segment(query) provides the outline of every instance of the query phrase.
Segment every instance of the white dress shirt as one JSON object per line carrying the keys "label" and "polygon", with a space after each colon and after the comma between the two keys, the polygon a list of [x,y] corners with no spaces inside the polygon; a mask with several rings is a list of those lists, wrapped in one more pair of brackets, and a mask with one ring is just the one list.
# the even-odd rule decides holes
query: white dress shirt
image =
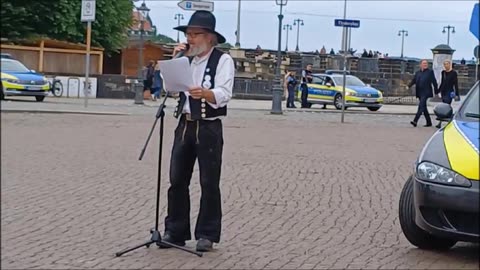
{"label": "white dress shirt", "polygon": [[[232,58],[229,54],[224,53],[221,57],[217,66],[216,73],[214,80],[214,88],[210,90],[214,93],[216,104],[207,102],[212,108],[217,109],[226,106],[232,96],[235,71],[234,62]],[[208,60],[213,50],[213,47],[208,54],[202,57],[194,57],[191,63],[191,67],[193,78],[194,86],[202,87],[202,83],[204,79],[205,71]],[[182,114],[183,113],[190,113],[189,98],[189,93],[185,91],[186,99]],[[219,118],[205,118],[205,120],[211,120]]]}

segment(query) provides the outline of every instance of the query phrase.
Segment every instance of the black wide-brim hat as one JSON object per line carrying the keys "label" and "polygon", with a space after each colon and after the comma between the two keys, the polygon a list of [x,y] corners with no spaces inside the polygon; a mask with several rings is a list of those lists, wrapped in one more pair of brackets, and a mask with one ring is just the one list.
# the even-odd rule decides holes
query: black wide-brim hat
{"label": "black wide-brim hat", "polygon": [[185,33],[188,27],[196,27],[204,29],[216,35],[219,43],[225,43],[226,41],[225,37],[219,33],[215,31],[216,21],[216,20],[214,16],[211,12],[202,10],[199,10],[192,14],[192,15],[189,21],[188,25],[179,26],[174,28],[174,30],[176,30],[181,31]]}

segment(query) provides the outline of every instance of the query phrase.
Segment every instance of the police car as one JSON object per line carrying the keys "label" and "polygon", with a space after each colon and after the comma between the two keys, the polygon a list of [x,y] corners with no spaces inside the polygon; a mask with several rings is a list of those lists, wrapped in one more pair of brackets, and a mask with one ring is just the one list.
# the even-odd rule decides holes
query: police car
{"label": "police car", "polygon": [[2,57],[1,60],[1,88],[0,97],[2,100],[6,96],[34,96],[40,103],[49,94],[50,84],[44,76],[35,72],[35,71],[29,69],[18,60]]}
{"label": "police car", "polygon": [[[342,109],[343,87],[343,75],[332,71],[327,71],[326,73],[318,74],[312,74],[312,82],[307,84],[308,90],[308,94],[307,101],[310,107],[313,104],[334,105],[337,110]],[[358,77],[351,75],[346,75],[346,84],[345,91],[346,95],[345,104],[345,109],[352,107],[365,107],[371,111],[377,111],[383,106],[383,97],[382,92],[362,82]],[[299,101],[301,97],[302,90],[300,84],[297,93]]]}
{"label": "police car", "polygon": [[479,221],[479,188],[480,184],[479,169],[479,131],[480,116],[479,105],[479,80],[469,92],[457,112],[453,116],[452,107],[447,104],[438,104],[434,109],[437,119],[449,122],[445,127],[439,130],[429,139],[415,163],[414,173],[408,178],[401,193],[399,205],[399,218],[401,227],[405,236],[410,243],[422,249],[448,249],[455,245],[457,241],[478,242],[480,226]]}

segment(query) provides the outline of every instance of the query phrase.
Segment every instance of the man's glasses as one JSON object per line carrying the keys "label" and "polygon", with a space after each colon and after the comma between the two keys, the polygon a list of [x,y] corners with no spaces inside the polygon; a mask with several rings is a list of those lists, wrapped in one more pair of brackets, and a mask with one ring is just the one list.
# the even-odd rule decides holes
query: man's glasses
{"label": "man's glasses", "polygon": [[206,32],[194,32],[190,33],[185,33],[185,37],[190,38],[188,37],[192,38],[196,38],[197,36],[206,34]]}

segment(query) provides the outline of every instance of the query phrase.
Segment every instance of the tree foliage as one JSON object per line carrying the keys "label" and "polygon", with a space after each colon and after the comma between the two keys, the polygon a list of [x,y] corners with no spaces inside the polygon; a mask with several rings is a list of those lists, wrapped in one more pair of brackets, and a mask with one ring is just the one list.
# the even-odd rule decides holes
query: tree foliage
{"label": "tree foliage", "polygon": [[[14,39],[29,39],[37,37],[44,37],[73,42],[86,43],[86,23],[80,22],[81,4],[81,0],[2,0],[0,13],[1,17],[1,32],[2,38]],[[116,51],[123,47],[127,39],[126,29],[132,24],[132,14],[133,4],[131,0],[96,0],[96,19],[92,24],[92,46],[101,46],[108,52]]]}
{"label": "tree foliage", "polygon": [[155,41],[163,43],[177,43],[175,42],[177,41],[172,38],[168,36],[161,34],[157,34],[156,36],[151,39],[154,41]]}

